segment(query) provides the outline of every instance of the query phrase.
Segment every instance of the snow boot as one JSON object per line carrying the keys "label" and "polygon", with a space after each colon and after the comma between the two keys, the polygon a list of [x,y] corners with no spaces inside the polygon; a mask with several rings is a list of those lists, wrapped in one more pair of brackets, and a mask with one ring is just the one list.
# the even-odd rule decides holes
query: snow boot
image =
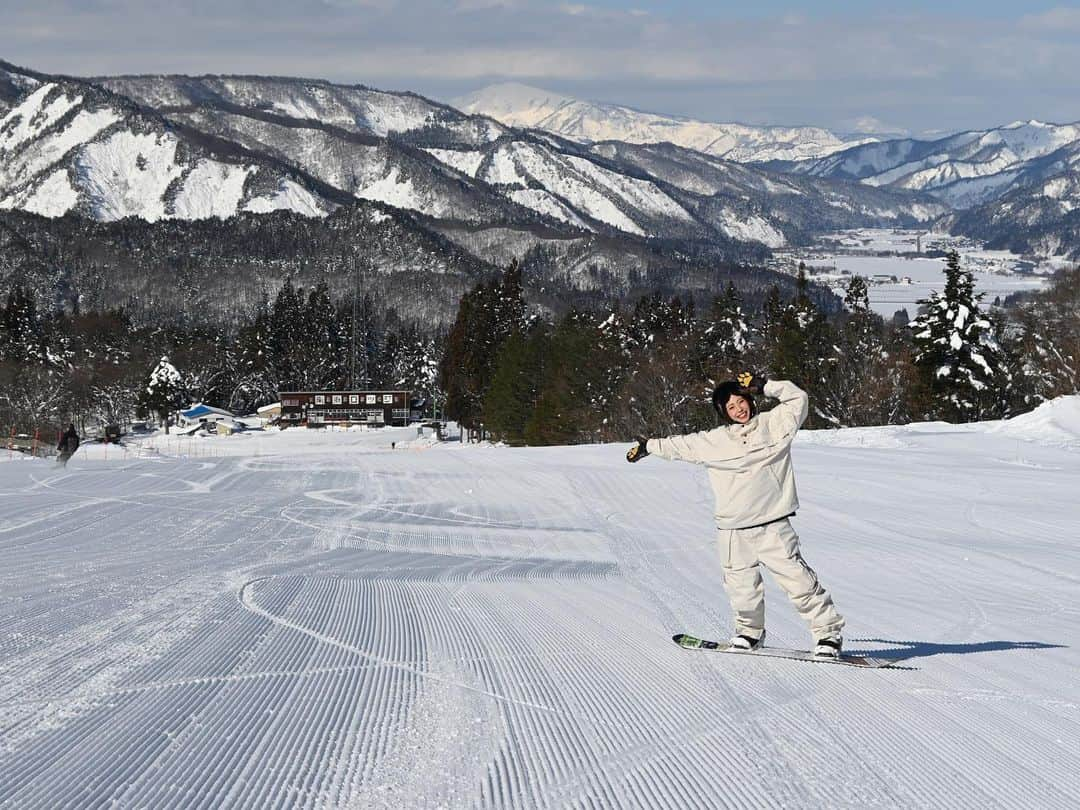
{"label": "snow boot", "polygon": [[823,638],[816,641],[813,651],[814,655],[819,657],[840,658],[842,647],[842,637],[836,635],[835,637]]}
{"label": "snow boot", "polygon": [[752,651],[757,649],[764,645],[765,635],[764,630],[759,638],[755,638],[751,636],[742,634],[732,637],[729,643],[732,649],[743,651]]}

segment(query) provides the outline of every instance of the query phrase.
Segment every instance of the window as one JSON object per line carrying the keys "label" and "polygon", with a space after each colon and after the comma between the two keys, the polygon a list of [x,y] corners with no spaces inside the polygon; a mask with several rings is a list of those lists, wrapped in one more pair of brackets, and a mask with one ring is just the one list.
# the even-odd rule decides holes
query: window
{"label": "window", "polygon": [[321,405],[325,404],[325,395],[314,395],[314,401],[316,405]]}
{"label": "window", "polygon": [[385,404],[393,404],[393,394],[384,394],[381,401]]}
{"label": "window", "polygon": [[366,404],[376,404],[377,400],[376,395],[372,394],[366,394]]}
{"label": "window", "polygon": [[359,395],[353,394],[349,396],[349,404],[354,404],[354,405],[359,403]]}
{"label": "window", "polygon": [[342,404],[342,395],[332,395],[332,402],[334,405],[338,405]]}
{"label": "window", "polygon": [[298,407],[300,403],[298,399],[286,399],[282,401],[282,407]]}

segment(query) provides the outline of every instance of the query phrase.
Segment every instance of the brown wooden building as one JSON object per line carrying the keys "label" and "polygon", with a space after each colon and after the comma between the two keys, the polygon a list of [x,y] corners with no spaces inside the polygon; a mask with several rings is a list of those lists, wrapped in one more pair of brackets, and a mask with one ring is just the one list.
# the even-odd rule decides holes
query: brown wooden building
{"label": "brown wooden building", "polygon": [[359,391],[280,391],[281,415],[281,424],[314,427],[330,424],[357,424],[402,426],[421,418],[421,403],[414,402],[409,391],[399,390],[363,390]]}

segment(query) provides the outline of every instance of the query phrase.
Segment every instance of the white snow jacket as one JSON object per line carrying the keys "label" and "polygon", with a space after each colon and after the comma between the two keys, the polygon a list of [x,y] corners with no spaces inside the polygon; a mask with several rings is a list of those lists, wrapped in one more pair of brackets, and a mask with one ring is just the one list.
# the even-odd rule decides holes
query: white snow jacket
{"label": "white snow jacket", "polygon": [[690,461],[706,466],[716,500],[715,519],[719,529],[734,529],[755,526],[785,517],[796,511],[798,502],[790,456],[790,445],[808,413],[808,398],[806,393],[789,381],[768,381],[764,387],[764,395],[780,399],[780,404],[768,412],[755,415],[744,425],[728,425],[697,433],[648,440],[646,447],[649,454],[672,460]]}

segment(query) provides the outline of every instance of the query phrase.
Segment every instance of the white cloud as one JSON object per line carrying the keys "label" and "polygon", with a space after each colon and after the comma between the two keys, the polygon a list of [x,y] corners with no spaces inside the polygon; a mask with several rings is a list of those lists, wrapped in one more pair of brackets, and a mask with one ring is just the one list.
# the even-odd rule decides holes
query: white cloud
{"label": "white cloud", "polygon": [[[1071,79],[1080,60],[1080,37],[1062,35],[1080,24],[1080,10],[1063,8],[1011,20],[948,17],[932,14],[825,17],[811,11],[768,18],[698,17],[551,0],[214,0],[98,0],[93,4],[71,0],[5,0],[5,18],[0,30],[0,55],[9,60],[45,71],[86,75],[126,72],[238,72],[323,77],[405,89],[417,81],[484,84],[501,78],[533,83],[603,83],[623,103],[667,112],[664,100],[645,94],[646,87],[692,88],[697,99],[711,98],[710,109],[683,106],[678,113],[705,118],[741,116],[780,123],[838,122],[872,114],[917,129],[936,125],[931,117],[999,113],[1001,118],[1036,117],[1073,120],[1080,116]],[[725,115],[723,106],[736,100],[741,106]]]}

